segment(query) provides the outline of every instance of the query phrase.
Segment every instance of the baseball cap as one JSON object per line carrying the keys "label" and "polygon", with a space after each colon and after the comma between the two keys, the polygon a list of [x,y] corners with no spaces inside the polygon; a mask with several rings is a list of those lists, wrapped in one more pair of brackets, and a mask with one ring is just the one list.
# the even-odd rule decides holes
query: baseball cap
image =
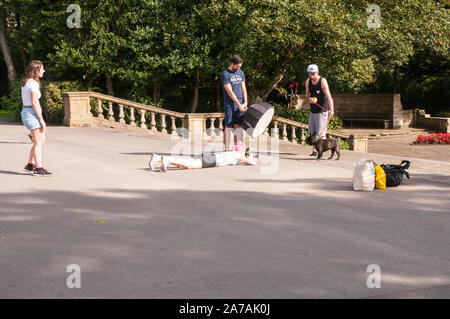
{"label": "baseball cap", "polygon": [[307,73],[317,73],[318,71],[318,66],[314,64],[310,64],[307,68]]}

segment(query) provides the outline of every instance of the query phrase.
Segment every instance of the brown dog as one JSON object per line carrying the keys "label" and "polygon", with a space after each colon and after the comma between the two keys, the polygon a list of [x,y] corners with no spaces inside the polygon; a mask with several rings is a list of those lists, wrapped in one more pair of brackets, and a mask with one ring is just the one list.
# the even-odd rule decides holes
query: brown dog
{"label": "brown dog", "polygon": [[331,155],[328,159],[334,158],[333,157],[336,152],[337,156],[336,160],[340,160],[340,143],[338,140],[332,139],[319,139],[317,138],[315,133],[311,135],[313,136],[308,136],[307,140],[306,140],[308,144],[314,145],[318,153],[316,160],[320,160],[322,158],[323,152],[330,150],[332,151]]}

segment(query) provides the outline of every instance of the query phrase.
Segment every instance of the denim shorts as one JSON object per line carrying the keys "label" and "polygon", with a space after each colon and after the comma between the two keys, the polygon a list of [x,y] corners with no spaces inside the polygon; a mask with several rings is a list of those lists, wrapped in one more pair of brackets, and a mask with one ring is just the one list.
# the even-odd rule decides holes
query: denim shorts
{"label": "denim shorts", "polygon": [[244,113],[241,113],[238,109],[236,110],[233,103],[233,105],[226,105],[224,106],[225,116],[225,126],[230,127],[232,127],[234,124],[241,125],[243,124],[243,119]]}
{"label": "denim shorts", "polygon": [[42,127],[42,126],[33,108],[23,108],[21,112],[21,118],[24,125],[31,131]]}

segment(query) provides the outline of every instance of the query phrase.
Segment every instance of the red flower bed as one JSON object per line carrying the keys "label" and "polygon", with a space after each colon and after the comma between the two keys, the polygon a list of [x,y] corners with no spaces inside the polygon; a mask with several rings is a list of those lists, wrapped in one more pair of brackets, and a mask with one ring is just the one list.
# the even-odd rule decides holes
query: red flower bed
{"label": "red flower bed", "polygon": [[417,144],[450,144],[450,133],[433,133],[429,135],[423,134],[418,135],[414,143]]}

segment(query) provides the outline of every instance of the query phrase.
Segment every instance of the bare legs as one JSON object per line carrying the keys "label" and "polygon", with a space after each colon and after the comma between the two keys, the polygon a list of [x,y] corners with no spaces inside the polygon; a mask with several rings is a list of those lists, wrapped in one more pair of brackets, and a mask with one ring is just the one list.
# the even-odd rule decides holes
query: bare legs
{"label": "bare legs", "polygon": [[43,128],[41,126],[41,128],[33,130],[31,132],[32,137],[33,141],[33,145],[30,151],[29,158],[29,163],[34,163],[37,168],[41,167],[42,161],[42,149],[45,142],[45,133]]}
{"label": "bare legs", "polygon": [[[244,138],[243,137],[243,130],[242,126],[238,125],[234,125],[234,129],[231,128],[233,127],[227,126],[225,127],[224,138],[225,150],[232,150],[234,145],[235,145],[239,142],[243,142]],[[232,145],[231,146],[232,135],[234,144]]]}
{"label": "bare legs", "polygon": [[224,135],[224,140],[225,150],[232,150],[233,146],[231,144],[231,137],[234,135],[232,131],[232,127],[226,125]]}
{"label": "bare legs", "polygon": [[164,156],[164,161],[168,164],[170,164],[176,166],[180,168],[191,169],[196,169],[201,168],[203,167],[202,162],[202,160],[189,157],[168,156]]}

